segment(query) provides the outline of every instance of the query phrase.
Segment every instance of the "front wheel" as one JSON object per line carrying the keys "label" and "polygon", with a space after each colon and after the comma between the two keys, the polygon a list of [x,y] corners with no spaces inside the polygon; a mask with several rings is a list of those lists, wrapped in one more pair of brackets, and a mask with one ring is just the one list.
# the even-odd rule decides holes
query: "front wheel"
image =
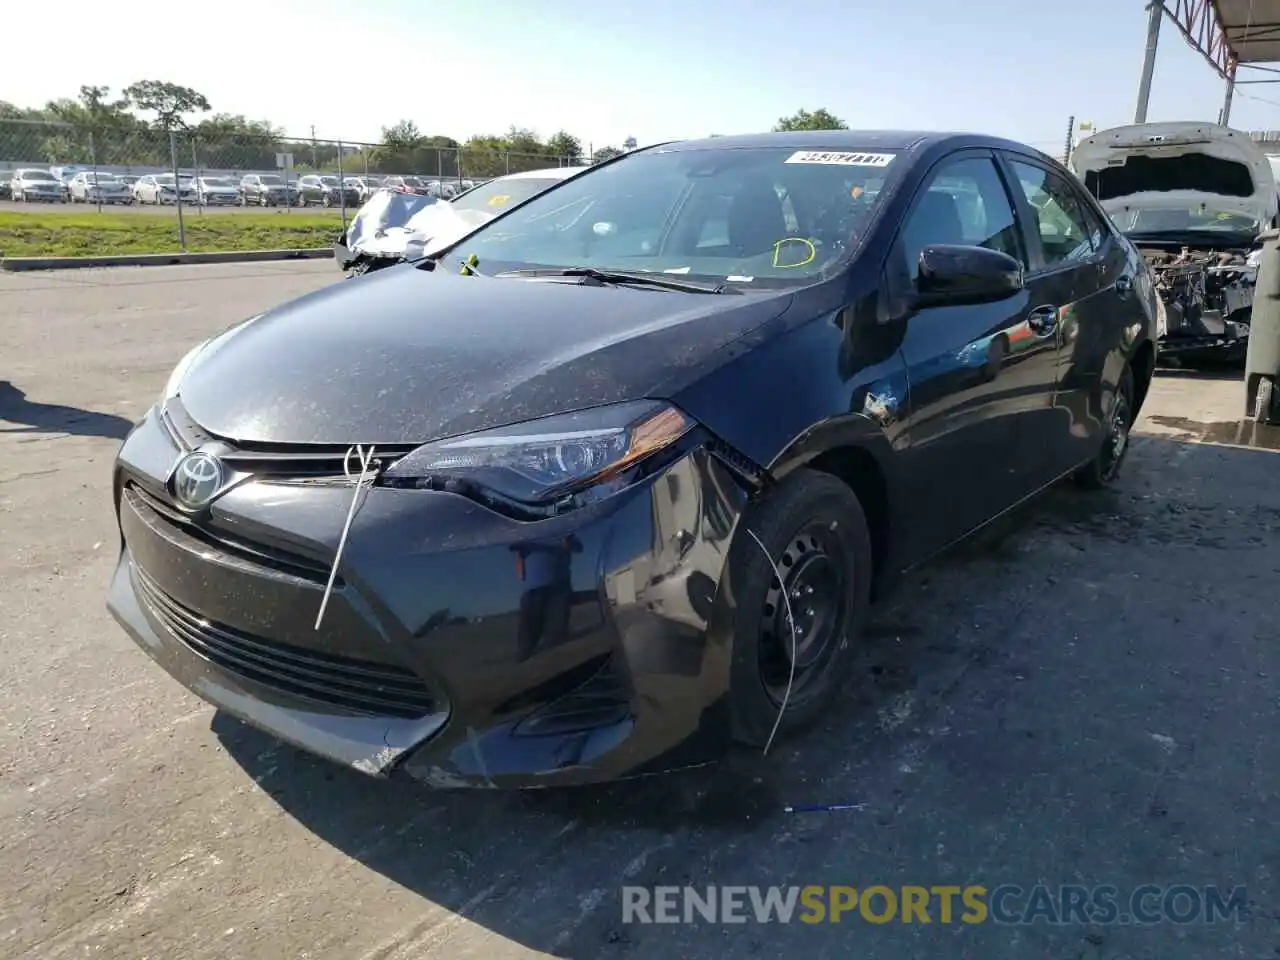
{"label": "front wheel", "polygon": [[1101,489],[1110,486],[1118,479],[1123,461],[1128,451],[1133,419],[1135,384],[1132,369],[1127,364],[1123,371],[1101,448],[1096,456],[1076,472],[1075,481],[1086,489]]}
{"label": "front wheel", "polygon": [[838,692],[852,666],[856,646],[870,602],[872,555],[866,519],[857,495],[837,477],[804,468],[791,475],[746,512],[740,522],[730,558],[727,588],[735,608],[729,703],[733,736],[739,742],[759,748],[768,745],[775,732],[784,737],[816,722]]}

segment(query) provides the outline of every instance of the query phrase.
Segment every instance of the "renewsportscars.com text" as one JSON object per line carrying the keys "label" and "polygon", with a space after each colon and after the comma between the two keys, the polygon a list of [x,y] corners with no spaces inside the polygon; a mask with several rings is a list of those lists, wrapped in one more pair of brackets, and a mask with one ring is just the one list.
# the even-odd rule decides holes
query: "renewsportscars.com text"
{"label": "renewsportscars.com text", "polygon": [[661,924],[722,923],[838,923],[845,921],[885,924],[889,923],[1103,925],[1132,925],[1243,922],[1248,902],[1245,887],[1224,888],[1213,885],[1142,885],[1124,894],[1117,886],[1039,885],[1027,888],[1007,884],[991,888],[977,884],[918,886],[796,886],[622,887],[622,919],[624,923]]}

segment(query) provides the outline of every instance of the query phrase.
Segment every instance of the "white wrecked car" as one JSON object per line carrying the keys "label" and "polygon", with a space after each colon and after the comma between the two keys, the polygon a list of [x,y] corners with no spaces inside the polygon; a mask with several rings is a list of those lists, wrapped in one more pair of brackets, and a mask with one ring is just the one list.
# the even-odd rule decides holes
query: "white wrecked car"
{"label": "white wrecked car", "polygon": [[356,275],[407,260],[416,259],[451,244],[508,209],[587,169],[581,165],[515,173],[488,181],[449,199],[403,193],[386,189],[377,190],[358,211],[335,248],[335,256],[342,268]]}
{"label": "white wrecked car", "polygon": [[1276,225],[1278,202],[1276,177],[1269,159],[1246,133],[1195,120],[1124,126],[1098,132],[1076,146],[1071,166],[1117,225],[1147,260],[1164,308],[1160,347],[1162,357],[1239,359],[1245,355],[1256,275],[1258,234]]}

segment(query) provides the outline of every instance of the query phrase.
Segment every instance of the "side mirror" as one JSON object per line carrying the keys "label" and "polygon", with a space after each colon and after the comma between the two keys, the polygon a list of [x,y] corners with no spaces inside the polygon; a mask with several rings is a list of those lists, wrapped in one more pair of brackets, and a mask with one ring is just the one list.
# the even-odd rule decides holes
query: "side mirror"
{"label": "side mirror", "polygon": [[916,305],[921,306],[993,302],[1023,290],[1023,268],[1017,260],[1006,254],[980,247],[963,245],[935,245],[923,248],[919,258],[916,288]]}

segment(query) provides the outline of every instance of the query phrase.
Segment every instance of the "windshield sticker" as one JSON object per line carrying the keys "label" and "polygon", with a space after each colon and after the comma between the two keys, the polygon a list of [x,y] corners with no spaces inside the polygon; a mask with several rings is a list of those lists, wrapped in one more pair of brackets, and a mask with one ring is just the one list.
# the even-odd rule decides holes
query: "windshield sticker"
{"label": "windshield sticker", "polygon": [[888,166],[894,158],[895,154],[875,153],[799,151],[790,156],[785,163],[865,166],[882,168]]}
{"label": "windshield sticker", "polygon": [[686,274],[690,273],[691,268],[687,266],[665,269],[664,268],[663,273],[672,274]]}
{"label": "windshield sticker", "polygon": [[725,278],[727,282],[753,282],[754,276],[735,275],[730,275]]}
{"label": "windshield sticker", "polygon": [[501,206],[506,204],[510,199],[510,195],[494,195],[488,202],[488,206]]}
{"label": "windshield sticker", "polygon": [[[788,269],[806,266],[814,260],[817,254],[816,247],[812,241],[803,238],[793,237],[781,240],[774,244],[772,267],[779,269]],[[785,262],[782,252],[785,246],[793,244],[799,246],[799,250],[792,250],[787,259],[795,258],[799,262]]]}

